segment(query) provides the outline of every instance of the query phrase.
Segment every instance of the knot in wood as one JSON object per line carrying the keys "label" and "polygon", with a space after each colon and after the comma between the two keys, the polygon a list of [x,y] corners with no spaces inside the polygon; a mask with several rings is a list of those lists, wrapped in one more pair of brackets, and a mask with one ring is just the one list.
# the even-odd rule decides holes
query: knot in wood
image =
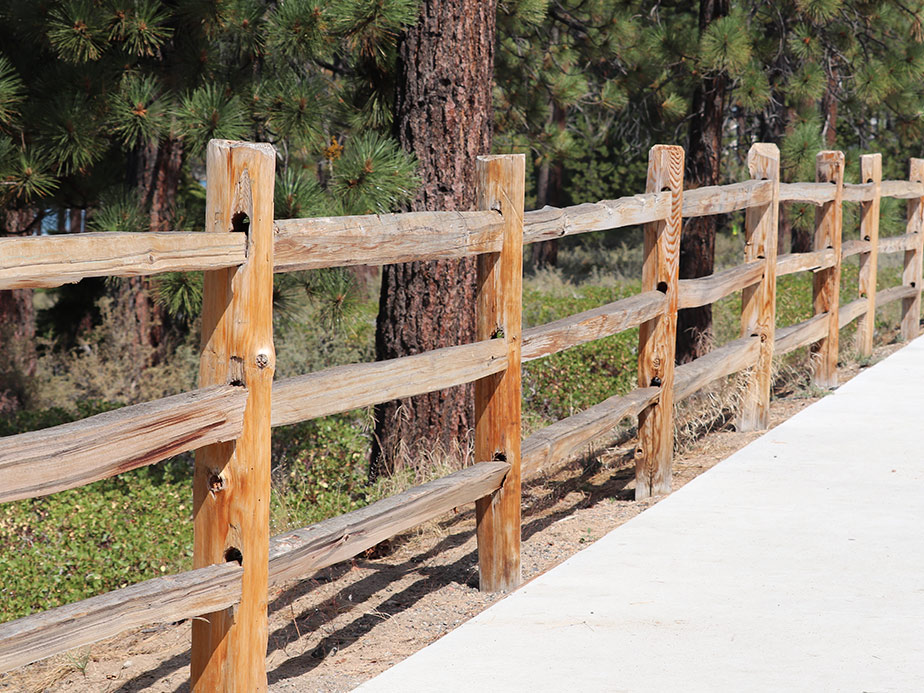
{"label": "knot in wood", "polygon": [[269,358],[267,354],[263,353],[259,353],[256,357],[256,363],[257,367],[261,369],[265,369],[269,364]]}

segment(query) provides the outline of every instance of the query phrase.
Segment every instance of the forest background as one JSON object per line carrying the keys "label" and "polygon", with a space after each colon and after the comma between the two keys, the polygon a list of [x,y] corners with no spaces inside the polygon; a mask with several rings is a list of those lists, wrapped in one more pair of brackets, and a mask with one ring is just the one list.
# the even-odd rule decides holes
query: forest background
{"label": "forest background", "polygon": [[[275,214],[281,218],[399,211],[424,201],[433,177],[404,134],[408,40],[441,3],[434,0],[7,0],[0,8],[0,233],[6,236],[117,231],[202,230],[204,215],[204,147],[211,137],[270,142],[278,149]],[[459,74],[493,74],[493,87],[483,109],[489,150],[527,154],[527,208],[611,199],[644,191],[648,147],[656,143],[681,143],[687,150],[686,187],[742,180],[748,147],[757,140],[781,145],[783,181],[813,180],[815,152],[822,148],[843,149],[854,181],[860,152],[882,152],[885,178],[903,178],[908,157],[922,155],[923,2],[854,2],[841,0],[650,2],[595,0],[499,0],[480,4],[492,13],[484,28],[460,12],[452,19],[492,38],[493,65],[456,65]],[[109,281],[93,279],[55,289],[0,291],[0,435],[16,434],[196,387],[202,276],[192,273]],[[0,505],[0,621],[188,566],[191,547],[189,456],[52,497]],[[428,440],[424,452],[407,448],[413,429],[383,430],[394,417],[381,410],[354,412],[274,430],[274,533],[352,509],[467,457],[464,415],[452,439]],[[273,299],[278,376],[284,377],[388,354],[388,304],[405,275],[360,268],[279,275]],[[527,260],[523,321],[537,324],[637,292],[641,252],[638,231],[536,245]],[[535,363],[524,372],[524,424],[532,429],[630,388],[635,375],[635,334],[629,332]],[[715,263],[739,261],[741,219],[691,219],[684,228],[681,277],[709,275]],[[677,355],[686,360],[735,333],[731,303],[683,312]],[[810,249],[814,209],[793,204],[781,210],[780,252]],[[806,281],[781,282],[781,320],[807,318]],[[901,225],[901,207],[883,200],[883,234]],[[394,476],[375,480],[380,457]]]}

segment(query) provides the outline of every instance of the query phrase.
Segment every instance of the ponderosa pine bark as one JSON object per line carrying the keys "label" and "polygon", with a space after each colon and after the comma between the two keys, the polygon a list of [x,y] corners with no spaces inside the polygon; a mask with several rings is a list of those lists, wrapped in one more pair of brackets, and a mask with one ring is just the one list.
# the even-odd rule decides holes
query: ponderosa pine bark
{"label": "ponderosa pine bark", "polygon": [[[723,73],[703,79],[693,94],[684,186],[692,188],[719,184],[722,137],[726,103],[727,76]],[[713,274],[715,252],[716,216],[694,217],[686,221],[682,232],[679,277],[684,280]],[[709,351],[712,331],[712,310],[711,305],[680,310],[678,314],[676,358],[678,363],[686,363]],[[728,14],[729,0],[700,0],[699,26],[701,35],[712,21]]]}
{"label": "ponderosa pine bark", "polygon": [[[422,184],[410,210],[472,210],[476,198],[475,158],[490,153],[492,137],[492,95],[496,0],[423,0],[417,23],[403,34],[399,41],[394,129],[403,148],[417,156]],[[475,266],[473,257],[460,261],[412,262],[384,267],[376,336],[376,356],[380,361],[474,340]],[[458,444],[467,445],[473,425],[473,396],[469,385],[376,406],[376,425],[369,476],[395,471],[421,452],[449,452]]]}

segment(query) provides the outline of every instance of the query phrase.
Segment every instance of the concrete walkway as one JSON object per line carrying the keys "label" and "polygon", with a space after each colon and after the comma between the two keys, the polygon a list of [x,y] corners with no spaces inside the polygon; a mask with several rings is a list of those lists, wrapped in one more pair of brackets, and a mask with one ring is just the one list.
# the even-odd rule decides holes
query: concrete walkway
{"label": "concrete walkway", "polygon": [[359,688],[363,691],[736,691],[924,692],[924,337],[847,383],[651,508],[422,651]]}

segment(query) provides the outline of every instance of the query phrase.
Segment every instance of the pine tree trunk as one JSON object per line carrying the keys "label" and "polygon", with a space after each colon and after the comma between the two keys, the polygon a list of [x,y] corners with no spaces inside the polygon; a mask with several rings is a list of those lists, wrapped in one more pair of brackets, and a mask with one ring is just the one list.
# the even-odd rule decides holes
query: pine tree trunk
{"label": "pine tree trunk", "polygon": [[[719,180],[727,82],[726,76],[722,74],[704,80],[694,91],[688,143],[685,187],[692,188],[718,184]],[[712,274],[714,267],[715,241],[717,221],[714,216],[690,218],[683,227],[679,273],[681,279],[695,278]],[[676,359],[680,363],[688,362],[709,351],[712,332],[712,306],[680,310],[678,314]],[[700,0],[700,35],[712,21],[728,14],[729,6],[728,0]]]}
{"label": "pine tree trunk", "polygon": [[[36,367],[35,332],[35,313],[33,303],[33,291],[29,289],[0,291],[0,340],[5,354],[3,363],[0,367],[0,415],[5,415],[22,407],[25,403],[29,378],[34,375]],[[0,212],[0,227],[4,236],[29,234],[38,218],[38,210],[30,207],[18,209],[12,208]]]}
{"label": "pine tree trunk", "polygon": [[[471,210],[475,201],[475,156],[490,153],[492,132],[492,95],[496,0],[426,0],[421,3],[418,21],[400,39],[395,112],[395,126],[400,144],[418,158],[422,185],[411,206],[412,210]],[[383,360],[473,340],[474,332],[475,264],[472,258],[460,261],[414,262],[384,267],[376,338],[377,359]],[[472,386],[465,386],[377,406],[370,476],[394,471],[424,452],[449,453],[458,444],[467,445],[473,425]]]}

